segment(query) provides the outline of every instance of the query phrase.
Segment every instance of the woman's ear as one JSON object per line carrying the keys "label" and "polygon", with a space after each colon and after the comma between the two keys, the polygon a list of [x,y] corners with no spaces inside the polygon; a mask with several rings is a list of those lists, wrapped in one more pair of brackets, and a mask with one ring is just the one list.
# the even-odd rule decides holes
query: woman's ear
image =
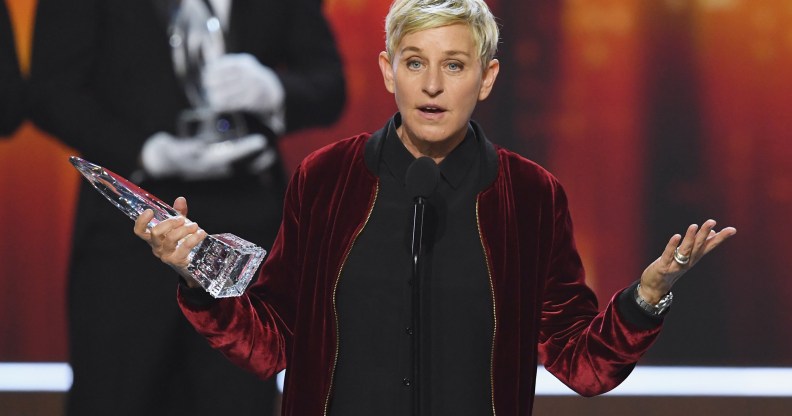
{"label": "woman's ear", "polygon": [[496,79],[499,72],[499,61],[496,59],[492,59],[484,70],[482,74],[482,82],[479,93],[479,101],[486,99],[492,90]]}
{"label": "woman's ear", "polygon": [[382,51],[378,57],[378,61],[382,74],[384,83],[386,88],[390,93],[394,93],[394,72],[392,64],[390,59],[386,51]]}

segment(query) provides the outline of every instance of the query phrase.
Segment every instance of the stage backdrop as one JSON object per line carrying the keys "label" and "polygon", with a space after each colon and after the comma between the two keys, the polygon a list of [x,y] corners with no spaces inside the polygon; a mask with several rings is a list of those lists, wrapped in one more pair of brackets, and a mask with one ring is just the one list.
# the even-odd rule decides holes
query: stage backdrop
{"label": "stage backdrop", "polygon": [[[792,314],[787,311],[792,292],[790,245],[792,201],[792,23],[792,3],[784,0],[570,0],[554,2],[535,0],[493,0],[489,2],[504,30],[499,55],[503,68],[492,97],[475,113],[493,140],[545,165],[558,176],[569,192],[578,245],[599,300],[605,304],[614,292],[637,279],[645,266],[657,256],[671,235],[711,217],[739,229],[738,236],[705,260],[675,288],[675,304],[663,335],[644,362],[649,364],[764,365],[792,365]],[[0,331],[0,361],[66,361],[64,291],[78,177],[66,160],[79,149],[68,149],[27,122],[12,137],[0,141]],[[281,141],[289,171],[311,150],[354,133],[377,130],[396,108],[383,87],[375,59],[383,46],[382,24],[390,0],[325,0],[325,6],[345,60],[350,99],[343,119],[331,129],[310,131]],[[11,12],[22,69],[27,73],[35,8],[35,0],[5,0]]]}

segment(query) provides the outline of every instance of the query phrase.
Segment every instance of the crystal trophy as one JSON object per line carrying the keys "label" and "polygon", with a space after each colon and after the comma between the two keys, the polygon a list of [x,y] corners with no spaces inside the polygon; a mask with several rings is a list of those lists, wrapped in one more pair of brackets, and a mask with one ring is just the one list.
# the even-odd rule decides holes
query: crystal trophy
{"label": "crystal trophy", "polygon": [[[225,233],[208,236],[190,252],[188,272],[209,294],[216,298],[232,297],[241,295],[256,272],[266,253],[264,249],[232,234]],[[105,168],[75,156],[70,156],[70,162],[94,187],[114,205],[129,217],[134,220],[147,209],[154,211],[154,216],[148,225],[149,229],[162,221],[180,215],[174,208],[122,177]]]}
{"label": "crystal trophy", "polygon": [[174,70],[184,89],[191,107],[181,112],[177,121],[177,132],[179,137],[197,137],[213,142],[235,139],[246,135],[248,130],[244,117],[239,113],[217,113],[210,109],[202,83],[203,68],[209,63],[217,59],[225,53],[225,40],[219,19],[213,15],[203,0],[179,0],[179,5],[170,22],[169,29],[169,40]]}

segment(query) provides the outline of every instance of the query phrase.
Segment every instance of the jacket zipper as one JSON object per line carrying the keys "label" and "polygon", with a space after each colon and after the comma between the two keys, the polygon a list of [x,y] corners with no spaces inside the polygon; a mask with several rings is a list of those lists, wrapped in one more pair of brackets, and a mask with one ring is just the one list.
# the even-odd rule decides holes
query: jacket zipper
{"label": "jacket zipper", "polygon": [[484,243],[479,216],[479,200],[477,197],[475,206],[476,216],[477,228],[485,260],[490,287],[492,300],[493,326],[493,330],[491,346],[490,363],[490,377],[491,393],[492,415],[496,416],[494,396],[494,359],[495,339],[497,331],[497,320],[495,300],[495,294],[489,258]]}
{"label": "jacket zipper", "polygon": [[377,181],[375,188],[374,198],[363,224],[355,235],[345,255],[338,272],[333,288],[332,300],[336,332],[336,346],[334,360],[331,374],[330,385],[328,389],[325,402],[323,415],[327,416],[330,398],[333,387],[334,376],[338,360],[340,345],[340,337],[338,317],[336,302],[336,293],[341,274],[350,253],[357,239],[367,224],[373,211],[379,191],[379,182]]}

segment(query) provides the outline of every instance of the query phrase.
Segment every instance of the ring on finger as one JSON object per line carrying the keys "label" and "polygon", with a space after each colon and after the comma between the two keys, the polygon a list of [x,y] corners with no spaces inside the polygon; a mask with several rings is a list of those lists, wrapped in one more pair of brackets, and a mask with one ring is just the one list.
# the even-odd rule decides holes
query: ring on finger
{"label": "ring on finger", "polygon": [[673,256],[674,262],[675,260],[678,264],[683,266],[689,263],[690,259],[690,258],[689,254],[688,256],[682,255],[679,251],[679,247],[677,247],[674,252]]}

